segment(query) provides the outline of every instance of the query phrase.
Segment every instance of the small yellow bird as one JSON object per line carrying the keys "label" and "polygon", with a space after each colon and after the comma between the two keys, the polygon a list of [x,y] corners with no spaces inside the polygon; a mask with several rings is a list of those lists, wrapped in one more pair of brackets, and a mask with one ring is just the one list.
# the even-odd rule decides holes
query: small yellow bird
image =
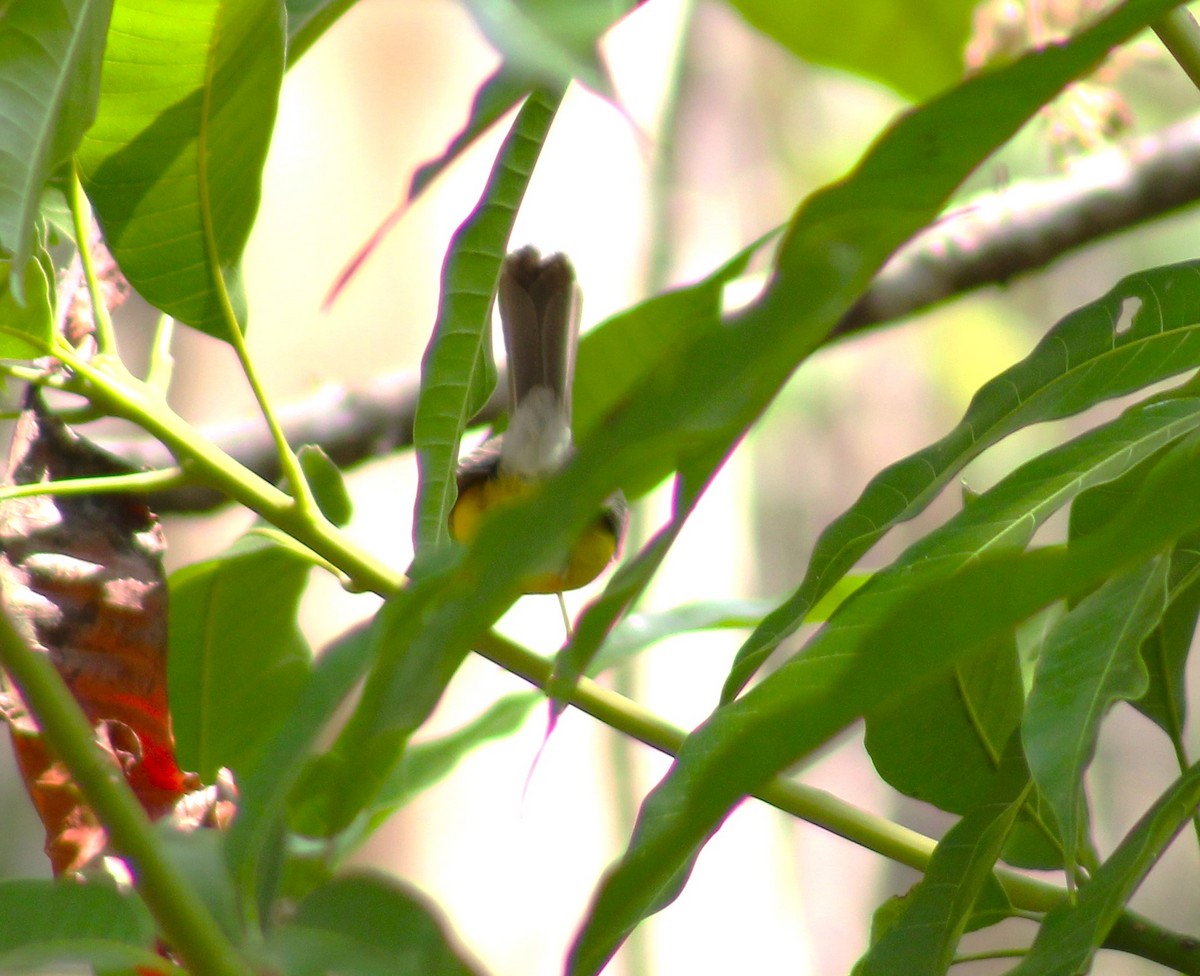
{"label": "small yellow bird", "polygon": [[[508,359],[509,423],[505,433],[490,438],[458,464],[457,476],[458,498],[449,516],[449,533],[461,543],[470,542],[489,511],[531,494],[540,482],[564,465],[573,452],[571,428],[572,386],[582,297],[570,261],[560,253],[541,258],[536,248],[526,247],[509,255],[502,266],[498,289],[498,303]],[[624,496],[617,491],[575,543],[560,570],[541,573],[522,581],[523,592],[550,594],[578,588],[592,581],[616,557],[623,535],[628,511]]]}

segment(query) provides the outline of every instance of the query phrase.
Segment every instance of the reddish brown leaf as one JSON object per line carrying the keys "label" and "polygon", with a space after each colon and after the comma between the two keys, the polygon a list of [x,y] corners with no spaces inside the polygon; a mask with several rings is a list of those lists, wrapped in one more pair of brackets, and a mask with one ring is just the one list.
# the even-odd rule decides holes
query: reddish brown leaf
{"label": "reddish brown leaf", "polygon": [[[182,772],[175,761],[166,696],[167,592],[162,563],[164,540],[156,517],[141,500],[128,494],[98,493],[74,496],[41,495],[0,502],[0,582],[6,607],[29,644],[49,657],[97,731],[97,739],[122,770],[149,816],[157,818],[171,811],[182,796],[198,788],[196,776]],[[24,780],[47,831],[46,849],[57,874],[78,869],[105,846],[104,832],[59,763],[48,754],[33,721],[18,705],[9,721]],[[38,395],[32,395],[18,422],[6,481],[15,485],[126,473],[129,468],[74,433],[45,410]]]}

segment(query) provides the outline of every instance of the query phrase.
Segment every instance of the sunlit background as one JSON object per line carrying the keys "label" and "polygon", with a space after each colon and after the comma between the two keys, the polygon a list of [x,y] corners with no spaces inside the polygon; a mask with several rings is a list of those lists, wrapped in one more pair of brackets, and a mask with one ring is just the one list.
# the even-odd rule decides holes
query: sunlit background
{"label": "sunlit background", "polygon": [[[558,115],[511,241],[569,253],[583,285],[585,328],[670,284],[695,280],[788,216],[805,193],[845,172],[904,102],[886,90],[849,75],[803,65],[756,34],[722,4],[652,0],[613,30],[605,46],[622,109],[575,88]],[[435,316],[440,266],[449,236],[479,198],[503,124],[417,201],[329,312],[320,306],[342,266],[403,196],[414,168],[439,154],[465,120],[473,94],[497,58],[454,0],[362,0],[287,76],[258,221],[247,256],[251,348],[273,400],[287,404],[327,385],[357,388],[386,372],[416,371]],[[1196,218],[1185,215],[1065,259],[1049,272],[971,297],[889,330],[830,348],[805,366],[713,484],[646,599],[647,609],[706,599],[782,595],[798,583],[820,528],[850,503],[875,471],[947,432],[983,380],[1022,356],[1058,316],[1101,292],[1125,270],[1195,256]],[[538,709],[520,734],[482,747],[385,827],[357,860],[411,880],[441,906],[462,943],[495,976],[548,976],[557,972],[599,875],[622,850],[639,800],[666,768],[666,758],[624,740],[586,716],[569,711],[539,756],[546,716]],[[681,899],[642,927],[610,967],[612,974],[846,973],[866,947],[872,907],[915,881],[915,874],[756,802],[746,802],[707,847]],[[721,632],[666,641],[612,681],[650,708],[686,729],[708,714],[744,632]],[[1175,774],[1170,750],[1126,709],[1106,734],[1091,780],[1102,838],[1112,845],[1129,823],[1123,793],[1141,808]],[[409,561],[415,466],[407,453],[365,464],[350,475],[357,515],[350,530],[359,543],[399,568]],[[176,408],[198,423],[253,415],[253,401],[226,346],[187,331],[177,337]],[[805,781],[929,833],[944,830],[945,818],[899,798],[878,780],[853,735],[801,773]],[[2,749],[3,874],[44,875],[40,831]],[[453,730],[523,683],[483,660],[471,660],[454,680],[427,733]],[[1148,56],[1129,82],[1140,127],[1149,129],[1189,109],[1196,96],[1167,61]],[[304,626],[315,648],[375,611],[378,602],[316,577],[305,607]],[[250,524],[245,512],[167,521],[172,567],[220,552]],[[1166,871],[1153,874],[1139,903],[1168,925],[1196,926],[1195,900],[1171,897],[1197,870],[1194,844]],[[501,628],[546,655],[562,644],[563,626],[553,598],[524,598]],[[1052,173],[1054,156],[1034,132],[977,176],[974,189],[1000,191],[1017,177]],[[1060,429],[1032,431],[972,466],[967,481],[986,488],[1017,459],[1054,442]],[[899,529],[866,562],[876,566],[960,504],[952,489],[927,517]],[[634,542],[666,519],[666,497],[653,496],[634,513]],[[1094,970],[1108,975],[1154,971],[1133,959],[1107,957]],[[1014,926],[998,942],[1015,944],[1030,934]],[[573,613],[589,597],[569,597]]]}

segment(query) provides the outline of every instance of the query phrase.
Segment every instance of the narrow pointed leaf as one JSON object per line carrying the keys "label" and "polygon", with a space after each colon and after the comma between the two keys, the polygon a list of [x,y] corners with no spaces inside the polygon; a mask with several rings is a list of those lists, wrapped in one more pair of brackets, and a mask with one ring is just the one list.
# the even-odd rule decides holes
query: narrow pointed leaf
{"label": "narrow pointed leaf", "polygon": [[1086,885],[1080,887],[1075,904],[1064,902],[1048,914],[1031,949],[1020,964],[1009,972],[1008,976],[1073,976],[1088,972],[1093,957],[1141,882],[1200,804],[1200,766],[1193,766],[1168,789],[1134,827]]}
{"label": "narrow pointed leaf", "polygon": [[[628,851],[602,882],[572,952],[568,973],[596,973],[632,928],[654,908],[738,801],[805,757],[864,713],[885,708],[1054,600],[1082,592],[1113,573],[1145,559],[1200,523],[1200,438],[1194,433],[1169,452],[1147,483],[1147,494],[1118,519],[1071,550],[1056,549],[975,559],[949,577],[936,557],[914,563],[895,584],[901,588],[888,600],[881,573],[842,608],[804,650],[736,701],[720,708],[685,741],[670,772],[645,800]],[[962,514],[968,516],[984,505],[986,494]],[[873,590],[880,605],[871,613]]]}
{"label": "narrow pointed leaf", "polygon": [[1111,580],[1060,619],[1045,640],[1022,724],[1022,737],[1031,772],[1043,796],[1050,802],[1067,846],[1067,866],[1077,864],[1077,845],[1086,821],[1083,776],[1092,759],[1102,719],[1117,701],[1138,699],[1147,689],[1148,677],[1140,652],[1144,640],[1158,623],[1166,603],[1168,559],[1160,555],[1131,572]]}
{"label": "narrow pointed leaf", "polygon": [[98,116],[78,152],[86,186],[111,250],[127,279],[149,302],[180,321],[219,338],[228,338],[232,326],[226,305],[244,329],[246,318],[238,265],[258,208],[261,176],[274,121],[284,65],[283,6],[276,0],[116,0],[102,79]]}
{"label": "narrow pointed leaf", "polygon": [[12,276],[14,264],[0,259],[0,359],[32,359],[48,354],[54,326],[53,268],[49,256],[43,248],[37,247],[34,258],[25,263],[22,287],[18,289]]}
{"label": "narrow pointed leaf", "polygon": [[456,498],[455,472],[462,433],[488,397],[496,380],[491,354],[491,324],[492,304],[513,223],[563,92],[549,94],[535,91],[526,100],[497,156],[489,181],[478,203],[454,235],[444,261],[438,315],[423,361],[421,391],[415,416],[414,435],[420,479],[414,522],[414,543],[419,558],[448,544],[448,516]]}
{"label": "narrow pointed leaf", "polygon": [[[1146,271],[1124,279],[1104,297],[1069,314],[1050,331],[1027,358],[986,383],[973,398],[961,422],[945,438],[881,471],[870,483],[856,502],[824,531],[816,545],[805,578],[791,600],[770,616],[740,651],[722,695],[726,701],[737,693],[783,637],[795,630],[818,598],[893,526],[920,513],[957,472],[989,446],[1027,425],[1070,416],[1106,399],[1125,394],[1200,365],[1200,264],[1190,263]],[[1131,327],[1117,332],[1123,305],[1128,302],[1139,306]]]}
{"label": "narrow pointed leaf", "polygon": [[0,14],[0,248],[11,256],[14,295],[23,304],[27,299],[22,290],[26,267],[34,253],[35,225],[44,189],[53,172],[70,159],[95,115],[100,65],[113,0],[9,0]]}
{"label": "narrow pointed leaf", "polygon": [[943,976],[949,968],[961,935],[966,931],[976,906],[988,883],[995,884],[993,870],[1030,787],[1029,775],[1018,748],[1010,749],[990,801],[968,812],[940,841],[920,883],[906,898],[902,913],[854,969],[854,976]]}

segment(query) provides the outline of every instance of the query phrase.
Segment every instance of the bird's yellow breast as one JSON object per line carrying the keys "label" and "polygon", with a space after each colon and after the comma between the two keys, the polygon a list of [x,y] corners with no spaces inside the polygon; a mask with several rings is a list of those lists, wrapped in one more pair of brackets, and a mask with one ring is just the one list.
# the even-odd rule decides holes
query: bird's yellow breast
{"label": "bird's yellow breast", "polygon": [[[613,559],[618,541],[607,519],[601,514],[580,536],[568,555],[565,566],[561,570],[535,574],[522,581],[522,591],[526,593],[551,594],[579,588],[594,580]],[[461,492],[448,520],[451,537],[464,544],[473,541],[489,512],[531,495],[536,489],[536,483],[506,475],[498,475],[467,486]]]}

